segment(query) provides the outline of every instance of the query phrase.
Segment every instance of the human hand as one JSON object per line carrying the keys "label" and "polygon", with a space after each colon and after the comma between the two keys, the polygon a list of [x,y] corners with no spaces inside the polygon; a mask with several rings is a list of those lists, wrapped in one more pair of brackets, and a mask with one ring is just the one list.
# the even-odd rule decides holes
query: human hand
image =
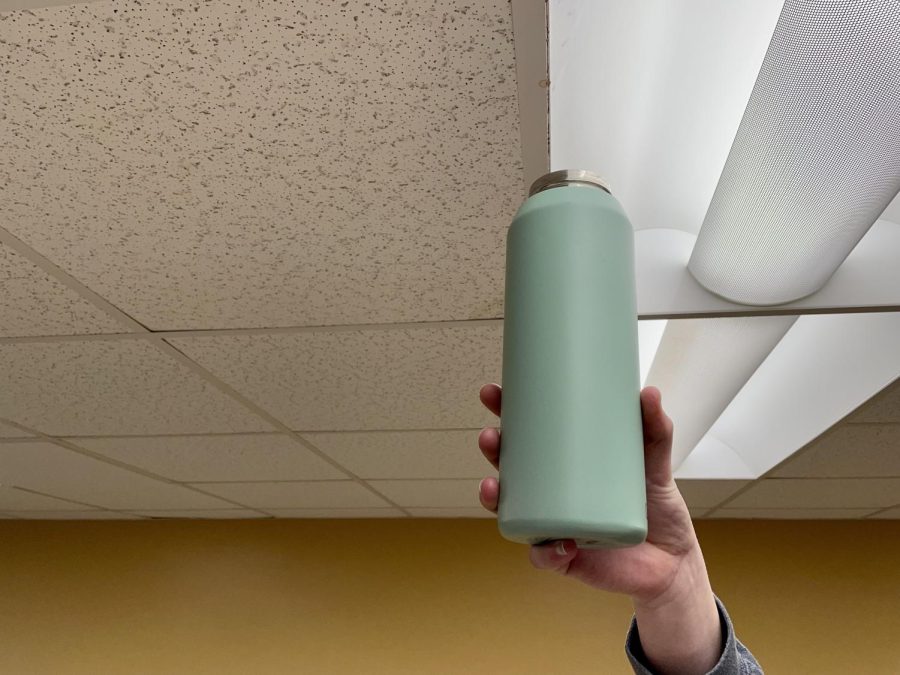
{"label": "human hand", "polygon": [[[573,540],[563,540],[530,548],[530,559],[535,567],[554,571],[602,590],[627,594],[632,597],[645,651],[648,657],[667,668],[666,672],[706,672],[716,661],[721,651],[719,618],[702,555],[688,509],[674,481],[671,463],[673,424],[662,408],[660,391],[648,386],[640,394],[643,426],[648,528],[646,541],[630,548],[579,550]],[[488,462],[500,469],[501,431],[495,428],[485,428],[479,433],[478,444]],[[479,490],[480,502],[490,511],[496,512],[501,487],[496,477],[482,479]],[[494,383],[481,388],[480,399],[487,409],[500,416],[502,389]],[[673,623],[691,622],[686,630],[672,630]]]}

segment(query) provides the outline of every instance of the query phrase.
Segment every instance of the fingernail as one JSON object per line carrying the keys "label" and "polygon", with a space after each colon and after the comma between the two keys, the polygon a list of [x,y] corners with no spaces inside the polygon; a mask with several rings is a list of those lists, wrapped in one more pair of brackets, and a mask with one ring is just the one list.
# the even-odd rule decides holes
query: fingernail
{"label": "fingernail", "polygon": [[561,542],[558,542],[555,548],[557,554],[563,556],[567,555],[567,553],[564,542],[560,541]]}

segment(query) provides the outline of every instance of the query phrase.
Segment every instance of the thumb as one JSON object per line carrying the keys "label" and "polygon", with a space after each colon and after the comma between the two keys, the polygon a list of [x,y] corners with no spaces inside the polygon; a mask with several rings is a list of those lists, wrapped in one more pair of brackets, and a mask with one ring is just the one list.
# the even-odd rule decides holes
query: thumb
{"label": "thumb", "polygon": [[663,486],[668,485],[672,479],[672,466],[671,459],[673,432],[673,424],[662,408],[660,391],[655,387],[646,387],[641,391],[640,398],[641,405],[646,479],[648,483]]}
{"label": "thumb", "polygon": [[539,569],[551,570],[565,574],[570,564],[578,551],[577,546],[573,540],[559,540],[545,544],[530,546],[530,559],[533,566]]}

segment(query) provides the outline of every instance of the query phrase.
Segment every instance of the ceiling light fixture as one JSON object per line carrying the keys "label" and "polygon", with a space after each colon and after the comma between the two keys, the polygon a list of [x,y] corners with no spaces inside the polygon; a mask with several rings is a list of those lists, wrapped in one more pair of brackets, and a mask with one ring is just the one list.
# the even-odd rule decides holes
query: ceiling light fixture
{"label": "ceiling light fixture", "polygon": [[754,305],[775,305],[796,300],[820,290],[900,190],[900,5],[894,0],[787,0],[784,6],[694,248],[688,269],[705,288],[732,301]]}

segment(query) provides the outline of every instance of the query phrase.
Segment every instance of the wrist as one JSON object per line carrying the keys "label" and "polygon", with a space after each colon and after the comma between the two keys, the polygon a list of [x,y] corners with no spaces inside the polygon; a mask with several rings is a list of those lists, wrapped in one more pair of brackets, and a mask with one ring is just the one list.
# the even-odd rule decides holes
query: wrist
{"label": "wrist", "polygon": [[699,544],[696,539],[692,546],[682,554],[681,559],[672,576],[664,586],[650,593],[631,596],[632,603],[636,611],[651,612],[666,611],[667,609],[696,604],[700,596],[704,596],[708,594],[712,597],[712,592],[705,564]]}
{"label": "wrist", "polygon": [[698,545],[686,554],[669,586],[662,592],[651,598],[632,598],[643,651],[657,672],[672,675],[683,673],[705,673],[712,669],[720,658],[723,644],[721,622],[701,552]]}

